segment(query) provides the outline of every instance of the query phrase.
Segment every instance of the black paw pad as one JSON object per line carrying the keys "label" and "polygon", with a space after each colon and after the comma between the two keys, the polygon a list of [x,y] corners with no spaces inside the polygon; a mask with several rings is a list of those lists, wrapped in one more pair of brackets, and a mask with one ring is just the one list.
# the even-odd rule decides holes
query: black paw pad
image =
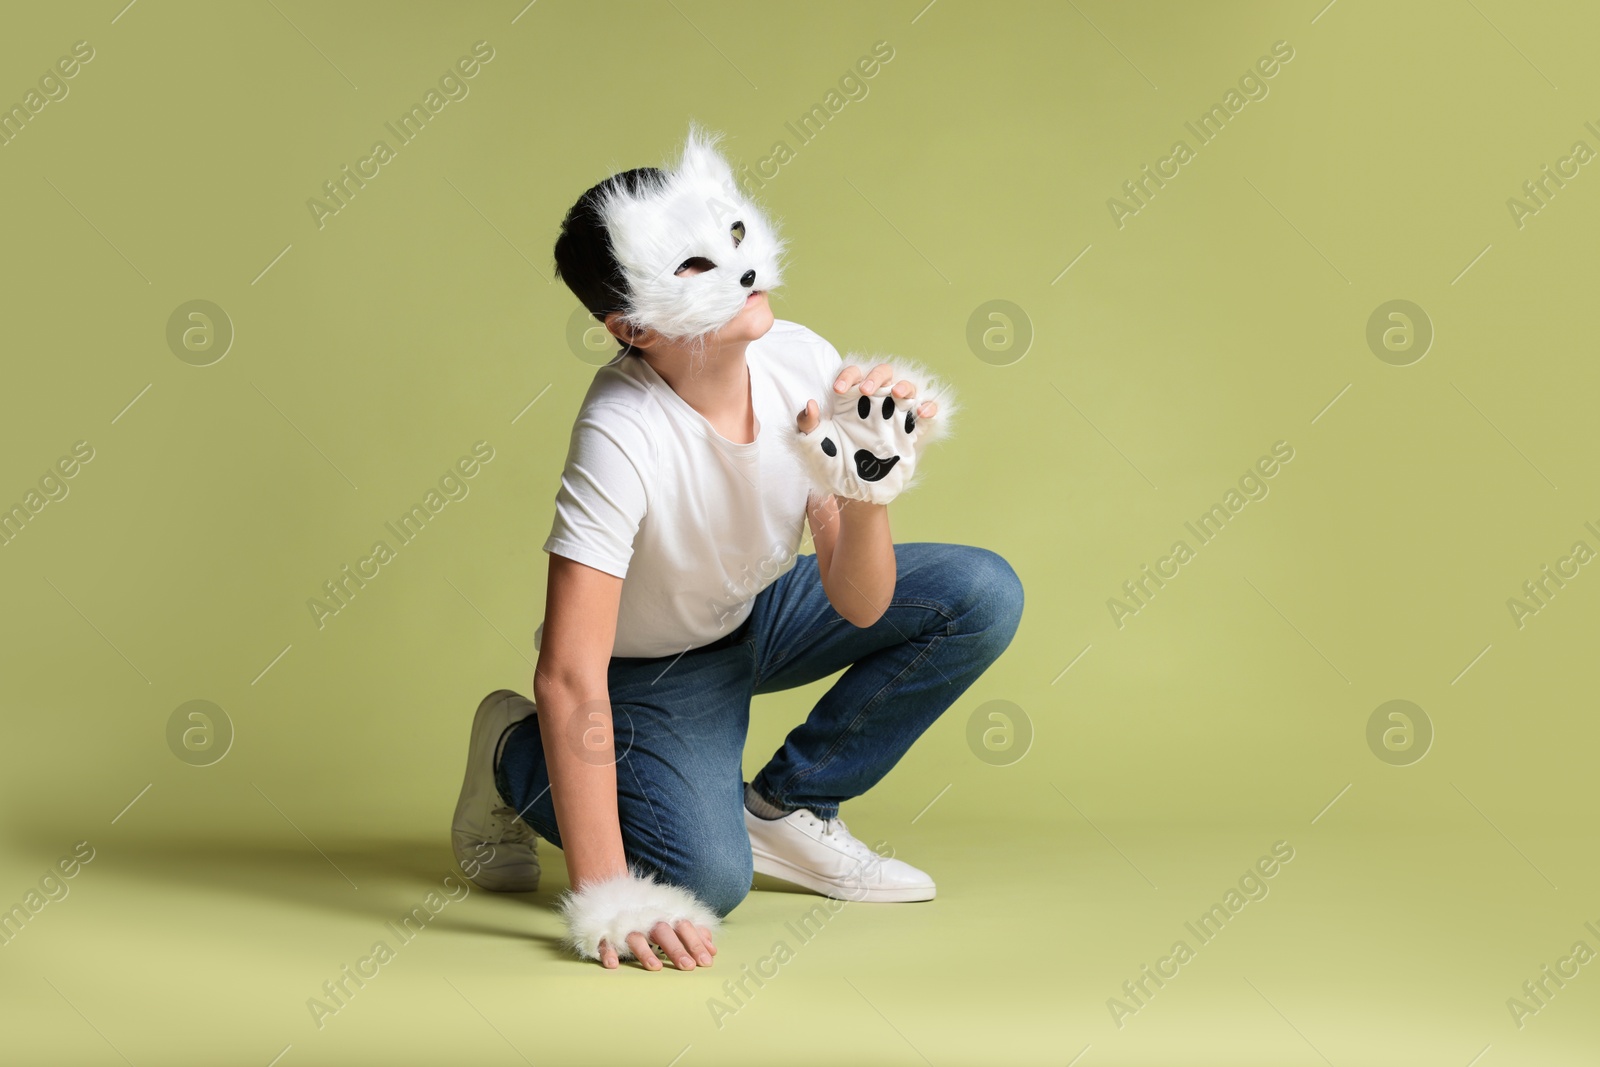
{"label": "black paw pad", "polygon": [[880,481],[885,478],[900,460],[898,454],[886,460],[880,459],[867,450],[862,449],[856,452],[854,458],[857,474],[862,481],[870,483]]}

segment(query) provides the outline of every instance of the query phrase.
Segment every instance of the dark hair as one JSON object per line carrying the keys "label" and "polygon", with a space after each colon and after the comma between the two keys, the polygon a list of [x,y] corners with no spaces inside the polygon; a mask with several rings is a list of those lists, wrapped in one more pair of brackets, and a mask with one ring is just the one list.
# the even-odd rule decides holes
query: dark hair
{"label": "dark hair", "polygon": [[598,211],[599,198],[614,186],[621,184],[632,194],[645,185],[660,182],[666,176],[657,167],[640,167],[615,175],[588,189],[567,213],[554,249],[556,273],[589,311],[602,323],[609,312],[623,310],[628,299],[627,284]]}

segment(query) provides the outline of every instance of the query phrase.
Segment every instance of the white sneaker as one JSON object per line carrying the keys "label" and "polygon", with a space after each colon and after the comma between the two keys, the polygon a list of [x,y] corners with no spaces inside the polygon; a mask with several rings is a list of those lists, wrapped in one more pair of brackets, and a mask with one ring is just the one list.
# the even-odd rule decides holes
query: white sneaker
{"label": "white sneaker", "polygon": [[536,851],[537,835],[499,795],[494,781],[500,746],[509,726],[535,713],[534,703],[517,693],[500,689],[481,701],[472,723],[465,776],[452,824],[452,850],[465,875],[478,887],[495,892],[536,892],[541,873]]}
{"label": "white sneaker", "polygon": [[790,882],[831,898],[866,902],[905,902],[934,899],[937,886],[928,874],[898,859],[881,856],[851,834],[841,818],[824,820],[803,807],[781,818],[766,820],[745,809],[745,821],[751,840],[755,871]]}

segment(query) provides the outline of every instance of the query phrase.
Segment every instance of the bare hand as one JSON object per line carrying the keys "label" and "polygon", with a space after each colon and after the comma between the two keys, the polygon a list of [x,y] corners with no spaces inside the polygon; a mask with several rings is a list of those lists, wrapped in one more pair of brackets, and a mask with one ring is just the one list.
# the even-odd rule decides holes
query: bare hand
{"label": "bare hand", "polygon": [[[658,945],[679,970],[693,970],[697,964],[710,967],[717,952],[710,930],[683,919],[673,928],[664,921],[656,923],[647,936],[638,931],[628,934],[627,943],[644,969],[654,971],[662,969],[663,965],[654,948]],[[616,969],[619,965],[618,952],[605,940],[601,940],[598,949],[602,965],[608,969]]]}

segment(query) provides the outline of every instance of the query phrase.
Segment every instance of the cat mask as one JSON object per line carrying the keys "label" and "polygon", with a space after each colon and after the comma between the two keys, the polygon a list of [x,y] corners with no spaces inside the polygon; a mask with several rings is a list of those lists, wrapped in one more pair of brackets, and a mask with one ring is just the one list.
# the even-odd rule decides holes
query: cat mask
{"label": "cat mask", "polygon": [[[643,180],[631,191],[620,183],[600,198],[597,208],[628,290],[623,315],[630,324],[655,330],[674,343],[718,331],[739,313],[752,293],[773,290],[781,284],[781,259],[786,245],[773,225],[739,189],[730,166],[716,150],[717,137],[691,125],[678,165]],[[698,267],[699,273],[677,274],[681,269]]]}

